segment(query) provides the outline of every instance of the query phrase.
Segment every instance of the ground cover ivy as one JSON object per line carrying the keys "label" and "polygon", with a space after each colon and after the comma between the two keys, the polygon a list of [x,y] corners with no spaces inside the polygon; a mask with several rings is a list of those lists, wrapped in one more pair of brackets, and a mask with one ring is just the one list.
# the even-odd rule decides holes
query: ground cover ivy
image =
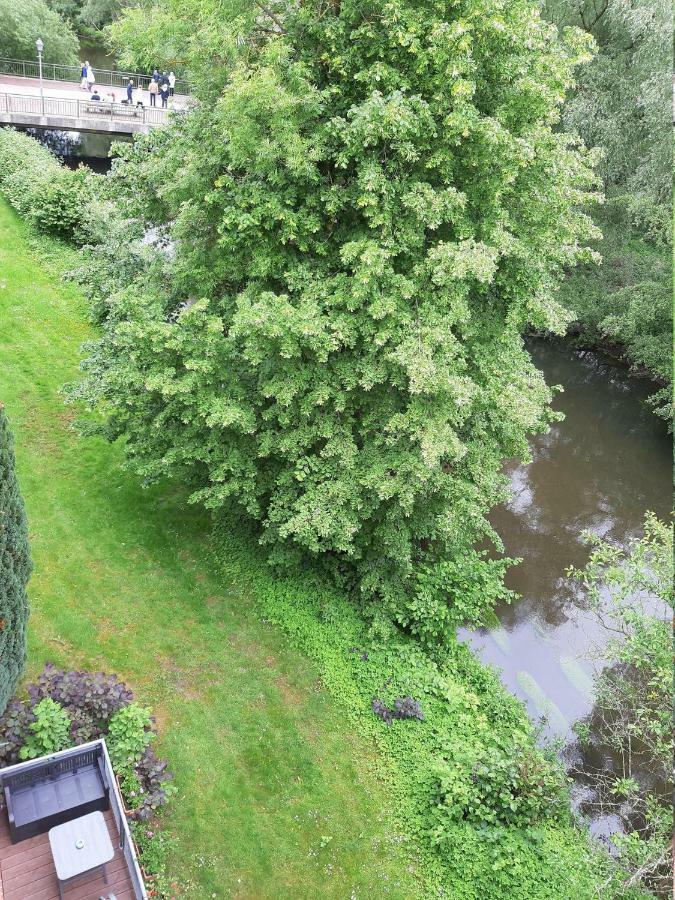
{"label": "ground cover ivy", "polygon": [[[389,624],[367,620],[345,592],[331,588],[316,570],[279,578],[251,549],[251,541],[241,539],[242,525],[233,509],[218,521],[213,561],[228,582],[236,579],[257,596],[262,621],[283,629],[291,641],[318,664],[323,686],[340,705],[351,726],[370,736],[380,751],[374,764],[388,786],[392,807],[398,815],[412,861],[424,875],[429,895],[472,900],[495,896],[529,900],[612,898],[623,880],[603,848],[592,843],[570,814],[567,780],[552,751],[535,749],[535,733],[522,704],[506,691],[494,672],[484,667],[464,644],[453,640],[446,648],[427,649]],[[395,717],[396,701],[406,700],[405,710],[423,714]],[[635,887],[626,897],[642,897],[641,889]]]}

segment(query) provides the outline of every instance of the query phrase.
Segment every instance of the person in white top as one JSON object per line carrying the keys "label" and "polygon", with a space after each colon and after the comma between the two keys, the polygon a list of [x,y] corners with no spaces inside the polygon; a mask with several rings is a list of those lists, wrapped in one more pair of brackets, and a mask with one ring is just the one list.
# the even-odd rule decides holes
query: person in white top
{"label": "person in white top", "polygon": [[91,89],[95,83],[95,75],[92,66],[88,64],[87,67],[86,80],[87,78],[87,86],[88,90],[92,90]]}
{"label": "person in white top", "polygon": [[168,76],[169,86],[169,92],[171,97],[175,96],[174,95],[174,91],[176,80],[175,74],[171,71]]}

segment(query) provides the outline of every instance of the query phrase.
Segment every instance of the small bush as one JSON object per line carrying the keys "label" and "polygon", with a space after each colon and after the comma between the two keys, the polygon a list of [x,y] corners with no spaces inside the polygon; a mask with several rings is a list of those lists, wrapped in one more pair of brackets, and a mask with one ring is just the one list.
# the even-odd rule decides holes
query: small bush
{"label": "small bush", "polygon": [[134,809],[131,819],[147,821],[152,818],[157,810],[166,803],[176,789],[171,782],[173,775],[168,769],[168,762],[157,757],[151,747],[147,746],[140,761],[136,764],[133,771],[140,785],[140,801],[134,804]]}
{"label": "small bush", "polygon": [[85,224],[87,205],[93,200],[97,176],[84,167],[74,171],[66,168],[39,142],[27,135],[8,128],[0,128],[0,188],[14,208],[38,229],[82,244],[88,240]]}
{"label": "small bush", "polygon": [[478,749],[464,745],[454,749],[437,769],[438,783],[438,802],[437,813],[442,822],[436,832],[437,841],[443,838],[443,823],[465,821],[475,825],[528,827],[533,826],[565,807],[564,783],[558,770],[535,748],[524,743],[506,746],[496,743],[491,746],[482,746]]}
{"label": "small bush", "polygon": [[30,734],[25,744],[19,751],[19,758],[26,760],[63,750],[70,742],[70,717],[62,706],[49,698],[45,698],[36,705],[33,709],[35,720],[28,725]]}
{"label": "small bush", "polygon": [[372,711],[389,726],[392,724],[394,718],[402,719],[413,718],[423,721],[424,717],[420,703],[409,696],[394,700],[394,709],[389,708],[380,698],[373,698],[371,705]]}
{"label": "small bush", "polygon": [[133,702],[133,694],[116,675],[100,672],[66,671],[47,664],[38,679],[27,688],[33,706],[47,696],[67,708],[71,718],[71,736],[75,743],[81,743],[101,737],[107,732],[108,723],[115,713]]}
{"label": "small bush", "polygon": [[36,719],[32,708],[21,700],[13,699],[8,705],[4,713],[0,718],[0,768],[16,763],[19,759],[19,753],[26,740],[27,736],[30,732],[30,726]]}
{"label": "small bush", "polygon": [[123,775],[133,770],[134,766],[141,761],[148,746],[155,736],[152,730],[152,718],[150,712],[137,704],[133,703],[116,712],[109,724],[107,738],[107,744],[113,766],[119,775]]}

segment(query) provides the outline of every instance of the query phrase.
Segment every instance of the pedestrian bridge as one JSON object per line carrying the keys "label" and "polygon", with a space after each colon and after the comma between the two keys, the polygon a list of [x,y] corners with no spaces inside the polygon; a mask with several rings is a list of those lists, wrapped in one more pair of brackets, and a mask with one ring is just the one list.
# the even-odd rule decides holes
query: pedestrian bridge
{"label": "pedestrian bridge", "polygon": [[[140,73],[95,68],[95,74],[96,84],[100,86],[109,86],[120,89],[124,89],[130,78],[136,87],[146,90],[153,76]],[[33,82],[35,85],[39,85],[40,75],[40,63],[36,60],[19,60],[0,57],[0,74]],[[54,63],[42,62],[41,67],[42,77],[45,81],[58,82],[75,86],[79,86],[81,73],[80,67]],[[190,87],[187,81],[182,78],[176,78],[175,91],[176,95],[190,95]]]}
{"label": "pedestrian bridge", "polygon": [[112,93],[100,87],[106,86],[117,90],[117,97],[123,96],[129,79],[134,83],[134,103],[130,105],[107,100],[93,101],[80,88],[80,67],[48,63],[40,64],[36,61],[0,58],[0,124],[71,131],[130,135],[147,132],[168,122],[171,109],[186,109],[190,101],[188,83],[182,79],[176,79],[175,96],[170,99],[170,109],[150,106],[150,96],[147,90],[152,76],[115,70],[95,69],[96,83],[102,96]]}
{"label": "pedestrian bridge", "polygon": [[71,131],[108,133],[126,135],[149,132],[152,128],[167,124],[169,110],[143,106],[133,106],[103,101],[67,97],[39,96],[17,93],[0,93],[0,125],[15,125]]}

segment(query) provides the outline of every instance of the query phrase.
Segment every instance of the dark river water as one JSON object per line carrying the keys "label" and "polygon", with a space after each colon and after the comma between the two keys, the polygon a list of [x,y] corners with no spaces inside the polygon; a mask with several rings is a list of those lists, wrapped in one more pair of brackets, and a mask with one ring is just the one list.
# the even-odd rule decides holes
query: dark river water
{"label": "dark river water", "polygon": [[572,723],[592,711],[591,649],[604,641],[591,615],[585,610],[581,589],[564,575],[568,565],[583,566],[589,553],[581,534],[587,529],[622,544],[639,534],[646,510],[668,519],[671,509],[671,442],[665,426],[644,403],[654,386],[629,376],[625,369],[593,354],[537,340],[530,347],[534,361],[543,372],[548,384],[561,384],[565,390],[554,400],[554,408],[563,412],[566,419],[532,442],[531,464],[507,463],[513,494],[510,503],[495,510],[490,519],[503,539],[508,556],[522,557],[523,562],[511,570],[506,582],[522,596],[517,602],[496,608],[497,627],[462,633],[483,661],[497,668],[505,685],[524,701],[534,721],[544,720],[542,737],[568,743],[573,742]]}

